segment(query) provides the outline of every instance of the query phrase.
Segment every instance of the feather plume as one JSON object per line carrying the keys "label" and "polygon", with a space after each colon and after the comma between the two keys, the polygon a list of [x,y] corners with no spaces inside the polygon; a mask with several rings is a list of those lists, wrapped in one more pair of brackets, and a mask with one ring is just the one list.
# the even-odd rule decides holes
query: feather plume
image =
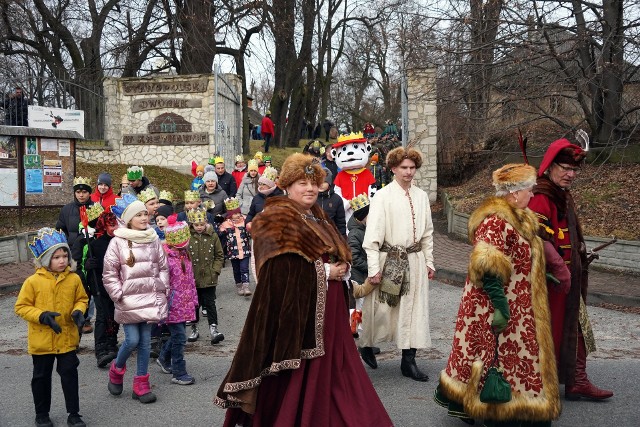
{"label": "feather plume", "polygon": [[578,129],[575,136],[580,145],[583,150],[583,151],[588,152],[589,150],[590,144],[589,137],[586,131],[582,130],[583,129]]}
{"label": "feather plume", "polygon": [[523,138],[522,134],[520,129],[519,128],[519,133],[518,142],[522,152],[524,161],[525,164],[529,164],[527,154],[526,155],[527,138]]}

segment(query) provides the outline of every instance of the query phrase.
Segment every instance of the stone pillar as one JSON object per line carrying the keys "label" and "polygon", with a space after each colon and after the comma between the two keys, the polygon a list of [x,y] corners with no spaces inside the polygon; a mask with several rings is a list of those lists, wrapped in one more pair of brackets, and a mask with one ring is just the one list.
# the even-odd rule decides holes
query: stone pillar
{"label": "stone pillar", "polygon": [[436,68],[430,68],[419,70],[407,70],[408,125],[408,129],[402,131],[407,133],[407,140],[410,144],[415,141],[414,147],[421,151],[423,155],[423,164],[416,175],[415,180],[418,186],[428,193],[430,201],[435,202],[437,195],[437,112],[436,89]]}

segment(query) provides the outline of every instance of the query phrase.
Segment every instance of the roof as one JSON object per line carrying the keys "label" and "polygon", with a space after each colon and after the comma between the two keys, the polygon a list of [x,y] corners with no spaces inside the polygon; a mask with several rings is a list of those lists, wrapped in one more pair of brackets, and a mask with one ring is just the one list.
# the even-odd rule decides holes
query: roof
{"label": "roof", "polygon": [[19,136],[27,136],[51,138],[68,139],[84,139],[78,132],[69,130],[35,128],[20,126],[10,126],[0,125],[0,135]]}

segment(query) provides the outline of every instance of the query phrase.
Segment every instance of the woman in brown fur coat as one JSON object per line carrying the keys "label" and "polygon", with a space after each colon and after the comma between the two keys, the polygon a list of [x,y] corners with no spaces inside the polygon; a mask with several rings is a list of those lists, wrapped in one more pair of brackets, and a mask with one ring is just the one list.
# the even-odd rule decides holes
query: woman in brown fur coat
{"label": "woman in brown fur coat", "polygon": [[349,277],[350,249],[336,228],[316,203],[319,185],[324,181],[325,174],[318,162],[308,155],[294,154],[287,159],[283,165],[278,184],[288,195],[268,198],[263,212],[254,219],[252,228],[258,283],[233,362],[213,402],[227,410],[224,426],[264,426],[392,426],[391,422],[360,360],[349,326],[346,281]]}
{"label": "woman in brown fur coat", "polygon": [[[527,208],[536,180],[535,168],[522,164],[509,164],[495,171],[492,175],[497,197],[489,197],[471,216],[469,222],[469,236],[474,246],[469,265],[467,278],[457,318],[452,349],[445,369],[441,372],[439,385],[435,393],[435,401],[448,409],[450,416],[457,417],[470,424],[476,419],[483,419],[486,426],[547,426],[560,415],[558,381],[550,325],[543,244],[538,235],[538,222],[534,213]],[[512,397],[508,403],[482,403],[480,397],[487,370],[492,363],[496,349],[496,334],[497,338],[498,364],[511,387]]]}

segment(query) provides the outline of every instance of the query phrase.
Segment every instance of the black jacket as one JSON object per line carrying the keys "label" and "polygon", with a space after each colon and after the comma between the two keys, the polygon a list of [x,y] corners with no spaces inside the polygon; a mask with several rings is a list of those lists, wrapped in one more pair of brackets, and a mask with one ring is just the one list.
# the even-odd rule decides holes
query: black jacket
{"label": "black jacket", "polygon": [[223,175],[217,175],[218,179],[218,187],[225,191],[228,197],[235,197],[237,192],[237,184],[233,175],[225,171]]}
{"label": "black jacket", "polygon": [[88,282],[93,295],[108,295],[104,287],[102,278],[103,270],[103,260],[110,242],[113,237],[109,236],[106,232],[98,238],[92,239],[89,244],[92,257],[96,258],[99,262],[94,274],[91,269],[86,271],[87,277],[87,282]]}
{"label": "black jacket", "polygon": [[80,213],[80,207],[83,205],[89,207],[94,203],[90,200],[82,205],[76,198],[75,201],[63,206],[60,212],[59,217],[54,228],[62,230],[65,234],[70,248],[73,248],[75,242],[79,235]]}
{"label": "black jacket", "polygon": [[345,212],[342,198],[333,192],[333,185],[325,192],[320,192],[318,196],[317,203],[325,212],[330,219],[334,222],[341,235],[346,236],[346,229]]}
{"label": "black jacket", "polygon": [[11,97],[7,94],[4,99],[3,106],[5,114],[5,125],[18,126],[28,126],[28,107],[31,103],[24,95],[21,97]]}
{"label": "black jacket", "polygon": [[349,220],[348,225],[349,234],[348,235],[348,241],[352,254],[351,279],[361,284],[362,284],[368,275],[367,255],[362,246],[366,229],[365,225],[352,216]]}
{"label": "black jacket", "polygon": [[267,197],[271,197],[284,195],[284,193],[281,189],[276,187],[276,188],[272,193],[267,196],[259,192],[256,195],[253,199],[248,213],[245,220],[245,224],[251,222],[255,216],[264,210],[264,205]]}

